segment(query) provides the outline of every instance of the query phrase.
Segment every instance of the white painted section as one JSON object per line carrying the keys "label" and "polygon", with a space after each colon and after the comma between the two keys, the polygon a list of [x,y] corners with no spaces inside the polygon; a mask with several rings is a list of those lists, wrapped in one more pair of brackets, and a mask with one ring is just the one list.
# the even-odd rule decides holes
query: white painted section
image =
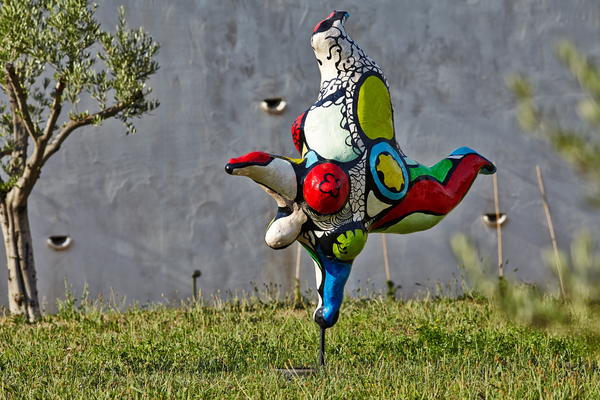
{"label": "white painted section", "polygon": [[271,247],[275,249],[289,245],[297,238],[300,233],[303,224],[307,221],[307,217],[303,210],[295,202],[294,207],[294,211],[289,216],[275,220],[268,229],[265,236],[265,242]]}
{"label": "white painted section", "polygon": [[267,187],[290,200],[295,199],[297,192],[297,180],[295,172],[290,162],[275,157],[268,165],[264,166],[254,165],[236,169],[233,171],[232,175],[242,176],[246,176]]}
{"label": "white painted section", "polygon": [[322,157],[332,160],[343,162],[352,161],[358,157],[351,146],[345,145],[349,142],[350,132],[340,126],[340,121],[342,117],[341,109],[342,105],[336,105],[334,104],[326,108],[318,107],[308,112],[305,123],[305,132],[306,140],[311,150],[313,150]]}
{"label": "white painted section", "polygon": [[[316,288],[318,289],[321,285],[322,281],[322,273],[320,268],[316,261],[313,260],[314,267],[316,280]],[[314,315],[318,309],[322,307],[323,303],[323,300],[317,290],[318,304],[313,313],[313,317],[314,319]]]}
{"label": "white painted section", "polygon": [[380,201],[375,195],[373,191],[369,191],[367,198],[367,214],[371,217],[378,215],[382,211],[392,206],[391,205]]}

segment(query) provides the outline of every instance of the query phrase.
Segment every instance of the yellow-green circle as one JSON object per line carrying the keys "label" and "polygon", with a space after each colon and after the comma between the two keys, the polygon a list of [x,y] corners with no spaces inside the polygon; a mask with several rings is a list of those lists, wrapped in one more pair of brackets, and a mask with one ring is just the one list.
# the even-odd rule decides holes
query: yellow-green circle
{"label": "yellow-green circle", "polygon": [[393,118],[390,96],[386,86],[379,77],[372,75],[365,79],[359,90],[359,94],[357,104],[357,115],[360,126],[367,137],[374,140],[379,138],[392,139],[394,135]]}
{"label": "yellow-green circle", "polygon": [[402,169],[398,162],[389,154],[380,154],[378,158],[379,163],[376,167],[377,172],[382,172],[384,178],[383,181],[385,187],[397,193],[402,191],[405,183]]}
{"label": "yellow-green circle", "polygon": [[333,253],[338,259],[346,261],[355,259],[363,249],[366,243],[367,236],[366,233],[359,229],[348,231],[338,236],[333,246]]}

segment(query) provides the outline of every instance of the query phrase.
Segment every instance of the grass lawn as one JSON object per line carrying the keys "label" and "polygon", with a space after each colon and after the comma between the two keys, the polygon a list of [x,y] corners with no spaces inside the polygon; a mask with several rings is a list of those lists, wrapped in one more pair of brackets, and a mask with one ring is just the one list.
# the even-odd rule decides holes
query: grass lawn
{"label": "grass lawn", "polygon": [[494,304],[485,299],[461,300],[444,298],[435,300],[385,301],[382,297],[372,296],[368,299],[346,299],[338,325],[327,331],[326,367],[312,377],[287,379],[273,370],[277,368],[317,366],[319,328],[312,320],[312,308],[295,310],[292,302],[261,302],[257,300],[223,303],[219,301],[201,302],[175,307],[132,308],[122,312],[99,307],[98,302],[79,308],[63,305],[59,315],[45,317],[37,324],[27,324],[15,318],[0,318],[0,398],[84,398],[240,398],[307,398],[486,399],[491,398],[534,399],[600,398],[600,338],[594,318],[574,318],[569,324],[554,328],[538,329],[519,324],[506,317]]}

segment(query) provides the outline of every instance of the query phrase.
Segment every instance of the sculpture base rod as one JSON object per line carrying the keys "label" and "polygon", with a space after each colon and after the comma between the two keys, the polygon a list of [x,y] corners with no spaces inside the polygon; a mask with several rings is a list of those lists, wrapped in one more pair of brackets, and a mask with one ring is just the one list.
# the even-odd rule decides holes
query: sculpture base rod
{"label": "sculpture base rod", "polygon": [[325,362],[324,363],[325,344],[325,333],[326,329],[322,327],[321,326],[320,335],[320,349],[319,356],[320,366],[324,368]]}

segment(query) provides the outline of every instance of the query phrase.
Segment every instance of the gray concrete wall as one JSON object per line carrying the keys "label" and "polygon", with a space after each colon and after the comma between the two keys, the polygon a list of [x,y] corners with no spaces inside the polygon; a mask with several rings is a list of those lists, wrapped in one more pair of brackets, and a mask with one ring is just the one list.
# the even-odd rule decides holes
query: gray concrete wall
{"label": "gray concrete wall", "polygon": [[[200,287],[205,295],[228,289],[250,289],[250,281],[281,284],[284,291],[292,288],[296,247],[274,252],[263,243],[264,230],[276,211],[275,202],[250,180],[228,176],[223,169],[229,158],[257,150],[295,157],[289,126],[317,97],[320,76],[309,42],[313,27],[335,9],[348,10],[347,32],[383,68],[391,86],[398,142],[407,155],[425,164],[433,164],[459,146],[470,146],[497,163],[501,210],[510,218],[503,229],[504,258],[509,260],[509,276],[545,284],[551,278],[539,254],[551,243],[535,174],[535,164],[542,166],[559,245],[566,249],[575,231],[587,227],[599,235],[600,215],[586,206],[581,193],[586,184],[542,142],[522,135],[516,123],[514,102],[503,80],[508,72],[525,71],[538,85],[540,103],[553,106],[569,122],[578,123],[573,106],[582,94],[552,52],[559,38],[572,38],[587,53],[600,56],[600,2],[593,0],[554,0],[380,1],[367,4],[360,1],[213,1],[101,0],[96,16],[106,29],[117,25],[117,6],[124,3],[131,27],[144,26],[162,46],[158,59],[161,69],[149,82],[161,104],[154,114],[137,122],[137,135],[125,137],[123,127],[115,121],[77,131],[47,165],[31,197],[30,210],[40,295],[51,305],[62,293],[65,276],[78,292],[88,282],[92,296],[113,291],[140,302],[161,301],[163,292],[169,299],[191,297],[191,271],[201,269]],[[494,211],[492,177],[480,176],[463,203],[435,229],[407,236],[387,235],[392,278],[410,296],[426,279],[448,281],[458,269],[448,241],[453,232],[464,232],[476,239],[479,251],[493,262],[496,258],[496,231],[482,224],[480,215]],[[370,279],[376,290],[385,288],[381,235],[373,234],[354,266],[347,288],[351,293]],[[288,104],[287,112],[276,117],[259,109],[261,100],[281,96]],[[47,236],[70,234],[75,244],[67,251],[55,252],[45,244]],[[312,263],[304,251],[301,268],[302,287],[315,286]],[[6,304],[6,284],[0,285],[0,300]],[[6,269],[2,269],[0,280],[6,282]]]}

